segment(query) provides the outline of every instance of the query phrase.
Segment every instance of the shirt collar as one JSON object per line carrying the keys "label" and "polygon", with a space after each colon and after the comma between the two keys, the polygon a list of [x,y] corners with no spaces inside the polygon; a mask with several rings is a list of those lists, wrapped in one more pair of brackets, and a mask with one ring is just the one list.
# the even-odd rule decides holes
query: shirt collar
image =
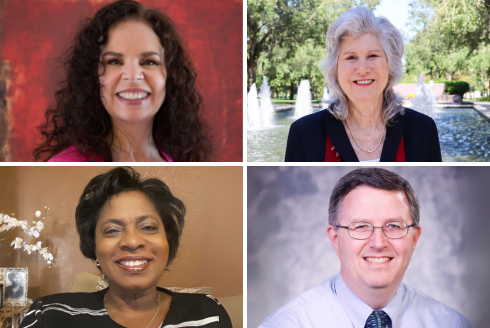
{"label": "shirt collar", "polygon": [[[356,296],[344,283],[340,273],[336,276],[334,284],[335,292],[342,306],[346,312],[355,328],[364,328],[369,315],[373,312],[373,309]],[[393,326],[396,319],[401,305],[402,297],[402,286],[401,284],[394,297],[382,310],[388,314],[392,320]]]}

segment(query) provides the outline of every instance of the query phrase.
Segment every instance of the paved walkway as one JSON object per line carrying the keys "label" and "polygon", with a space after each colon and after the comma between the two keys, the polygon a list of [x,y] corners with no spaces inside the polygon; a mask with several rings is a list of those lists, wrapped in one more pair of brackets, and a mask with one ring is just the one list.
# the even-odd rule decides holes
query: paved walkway
{"label": "paved walkway", "polygon": [[490,102],[473,101],[474,103],[474,104],[473,108],[484,118],[489,122],[490,122]]}

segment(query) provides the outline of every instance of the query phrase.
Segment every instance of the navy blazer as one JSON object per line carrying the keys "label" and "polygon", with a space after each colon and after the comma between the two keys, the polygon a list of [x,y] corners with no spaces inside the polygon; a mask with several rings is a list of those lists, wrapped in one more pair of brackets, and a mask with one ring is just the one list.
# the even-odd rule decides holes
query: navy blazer
{"label": "navy blazer", "polygon": [[[285,158],[285,162],[325,162],[327,133],[338,152],[343,162],[354,162],[359,161],[346,133],[343,123],[332,115],[327,109],[300,118],[291,125],[288,137]],[[391,125],[386,127],[386,135],[380,160],[382,162],[393,162],[403,135],[405,158],[407,162],[441,162],[442,160],[437,128],[433,119],[412,109],[405,108],[405,115],[398,114]]]}

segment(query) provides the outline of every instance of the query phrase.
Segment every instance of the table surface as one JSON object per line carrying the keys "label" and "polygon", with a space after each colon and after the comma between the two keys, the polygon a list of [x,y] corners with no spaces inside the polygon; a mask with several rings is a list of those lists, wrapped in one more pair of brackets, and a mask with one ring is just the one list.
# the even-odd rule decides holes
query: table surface
{"label": "table surface", "polygon": [[22,312],[26,310],[31,306],[33,302],[31,299],[27,299],[27,304],[22,306],[5,306],[5,305],[1,308],[0,309],[0,317],[9,317]]}

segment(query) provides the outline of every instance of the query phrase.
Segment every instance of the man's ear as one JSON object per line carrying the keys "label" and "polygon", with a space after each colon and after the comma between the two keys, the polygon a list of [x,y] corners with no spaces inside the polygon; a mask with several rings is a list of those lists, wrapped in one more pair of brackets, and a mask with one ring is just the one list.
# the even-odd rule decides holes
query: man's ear
{"label": "man's ear", "polygon": [[333,225],[329,225],[326,230],[328,238],[329,238],[335,251],[337,255],[338,256],[339,256],[338,245],[338,236],[337,231],[336,231],[334,226]]}
{"label": "man's ear", "polygon": [[413,252],[415,249],[415,247],[420,237],[421,233],[421,226],[417,226],[414,230],[413,239]]}

